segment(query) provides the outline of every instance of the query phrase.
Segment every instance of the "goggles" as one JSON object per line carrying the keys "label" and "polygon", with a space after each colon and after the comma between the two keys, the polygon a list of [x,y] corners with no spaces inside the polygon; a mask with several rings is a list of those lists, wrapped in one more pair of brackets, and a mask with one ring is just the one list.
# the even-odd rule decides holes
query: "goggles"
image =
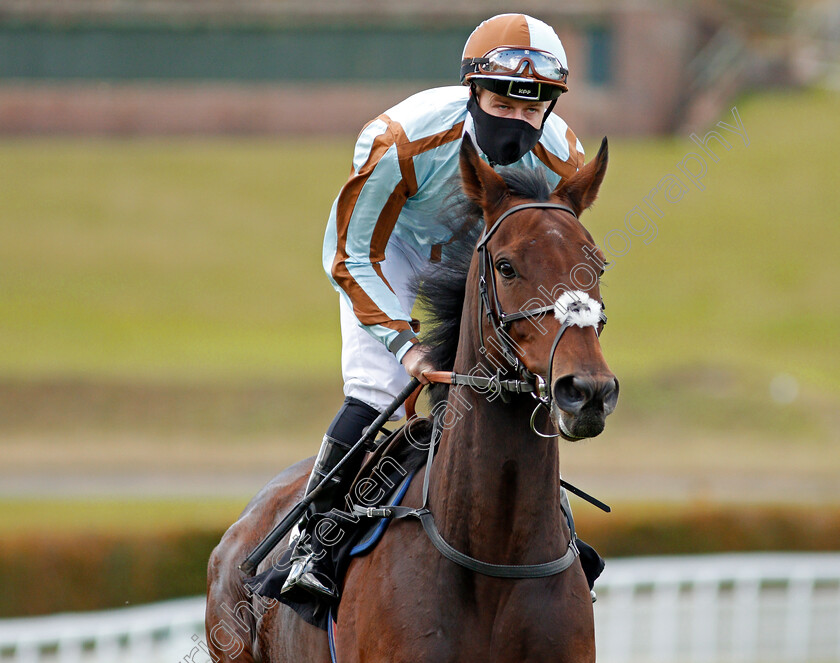
{"label": "goggles", "polygon": [[558,58],[548,52],[534,49],[499,47],[491,51],[481,58],[473,58],[472,63],[475,67],[475,73],[479,74],[513,76],[520,75],[560,85],[565,88],[569,71],[563,66]]}

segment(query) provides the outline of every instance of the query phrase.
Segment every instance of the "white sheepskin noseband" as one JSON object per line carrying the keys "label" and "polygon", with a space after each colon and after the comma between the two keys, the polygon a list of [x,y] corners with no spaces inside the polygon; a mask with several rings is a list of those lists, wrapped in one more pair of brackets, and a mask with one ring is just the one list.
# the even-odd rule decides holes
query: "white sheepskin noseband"
{"label": "white sheepskin noseband", "polygon": [[566,292],[558,298],[554,306],[555,318],[562,324],[584,328],[590,326],[596,329],[601,321],[602,304],[582,291],[577,290]]}

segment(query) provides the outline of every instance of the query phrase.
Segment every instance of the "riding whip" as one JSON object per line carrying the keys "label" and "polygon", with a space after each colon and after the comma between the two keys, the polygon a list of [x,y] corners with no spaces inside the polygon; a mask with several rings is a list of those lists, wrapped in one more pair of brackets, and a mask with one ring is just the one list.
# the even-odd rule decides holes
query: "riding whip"
{"label": "riding whip", "polygon": [[253,550],[238,567],[243,573],[250,575],[293,526],[298,522],[310,505],[322,492],[324,488],[339,471],[349,459],[363,450],[395,412],[401,406],[420,384],[418,378],[413,378],[366,430],[362,437],[349,449],[347,453],[310,493],[306,495],[295,506]]}

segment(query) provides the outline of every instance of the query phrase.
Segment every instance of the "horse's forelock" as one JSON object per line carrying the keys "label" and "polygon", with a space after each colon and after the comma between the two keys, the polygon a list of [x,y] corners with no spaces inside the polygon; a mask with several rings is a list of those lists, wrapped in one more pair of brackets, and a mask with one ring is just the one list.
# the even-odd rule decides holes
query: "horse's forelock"
{"label": "horse's forelock", "polygon": [[541,169],[504,168],[499,170],[499,173],[507,185],[511,196],[528,199],[538,202],[547,202],[551,194],[551,190],[544,173]]}

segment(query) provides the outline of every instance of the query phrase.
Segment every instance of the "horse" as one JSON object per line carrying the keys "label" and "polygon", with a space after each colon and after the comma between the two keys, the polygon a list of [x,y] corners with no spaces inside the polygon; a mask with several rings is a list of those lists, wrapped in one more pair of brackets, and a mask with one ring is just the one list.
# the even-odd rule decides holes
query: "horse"
{"label": "horse", "polygon": [[[552,191],[539,171],[496,171],[481,159],[468,137],[461,146],[460,168],[468,218],[482,235],[473,234],[457,265],[442,265],[422,295],[439,308],[429,340],[434,363],[449,372],[451,384],[431,386],[431,402],[444,406],[426,482],[413,480],[401,504],[425,505],[444,544],[478,566],[454,562],[411,518],[393,519],[381,542],[370,554],[353,560],[345,574],[332,645],[338,663],[497,661],[504,663],[539,661],[590,663],[596,661],[592,601],[563,504],[557,437],[572,442],[600,434],[618,399],[618,384],[601,351],[599,335],[605,320],[599,286],[605,258],[577,217],[595,201],[607,167],[608,149],[605,137],[596,157]],[[309,458],[280,473],[249,504],[212,553],[208,568],[207,641],[212,659],[223,663],[330,662],[330,644],[326,632],[306,623],[282,603],[247,593],[237,564],[301,497],[313,461]],[[554,564],[552,573],[499,577],[473,569],[542,569]],[[565,559],[561,573],[555,563]]]}

